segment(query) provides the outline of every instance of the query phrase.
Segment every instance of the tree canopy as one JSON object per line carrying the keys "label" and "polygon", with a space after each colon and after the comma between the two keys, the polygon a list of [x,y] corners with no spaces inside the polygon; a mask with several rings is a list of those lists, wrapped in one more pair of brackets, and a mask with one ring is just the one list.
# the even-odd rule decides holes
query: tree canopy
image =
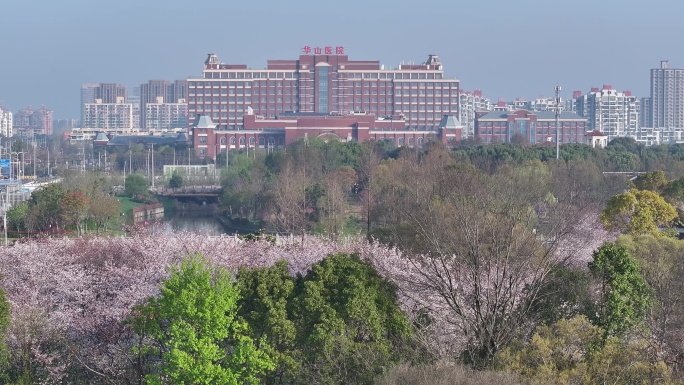
{"label": "tree canopy", "polygon": [[138,309],[138,316],[132,321],[137,332],[151,337],[155,344],[148,347],[148,352],[161,358],[153,366],[146,378],[149,384],[171,383],[176,384],[234,384],[255,383],[259,374],[274,367],[270,358],[256,348],[254,342],[246,333],[247,325],[236,317],[239,293],[230,276],[223,269],[212,268],[197,256],[183,262],[180,267],[173,269],[169,278],[163,281],[160,296],[152,299]]}

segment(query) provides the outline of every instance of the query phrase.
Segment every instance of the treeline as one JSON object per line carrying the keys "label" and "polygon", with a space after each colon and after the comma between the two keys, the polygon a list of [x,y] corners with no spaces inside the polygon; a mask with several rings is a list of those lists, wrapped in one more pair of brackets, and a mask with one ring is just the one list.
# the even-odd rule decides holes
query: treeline
{"label": "treeline", "polygon": [[[556,160],[555,147],[544,145],[527,146],[510,144],[490,145],[464,145],[448,151],[441,143],[433,142],[421,149],[404,147],[396,148],[386,141],[358,143],[324,142],[314,139],[291,144],[286,150],[273,152],[231,153],[222,173],[223,194],[220,198],[221,205],[230,216],[259,221],[271,230],[291,233],[312,232],[331,235],[367,232],[382,226],[388,216],[385,194],[391,187],[387,184],[390,179],[409,181],[413,179],[402,173],[408,170],[399,170],[396,165],[409,158],[420,164],[428,159],[443,157],[453,164],[469,165],[489,175],[502,168],[538,162],[548,169],[575,169],[584,174],[584,187],[593,190],[605,189],[606,179],[612,179],[614,186],[599,198],[605,200],[625,185],[626,175],[615,174],[604,177],[601,172],[640,172],[662,170],[673,180],[684,175],[684,145],[670,145],[646,147],[628,138],[619,138],[612,141],[606,149],[594,148],[580,144],[569,144],[561,147],[560,160]],[[221,157],[219,165],[226,161]]]}
{"label": "treeline", "polygon": [[58,235],[73,231],[77,235],[83,234],[88,225],[97,232],[111,228],[117,228],[121,212],[119,200],[112,194],[111,181],[107,178],[90,173],[86,174],[69,172],[64,174],[61,181],[49,184],[32,192],[29,200],[12,206],[7,212],[7,229],[19,236]]}

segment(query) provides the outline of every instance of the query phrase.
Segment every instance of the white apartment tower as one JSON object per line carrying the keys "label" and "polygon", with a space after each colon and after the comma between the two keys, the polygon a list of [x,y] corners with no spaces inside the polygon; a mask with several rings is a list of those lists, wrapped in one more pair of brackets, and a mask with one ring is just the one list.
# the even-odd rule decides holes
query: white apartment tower
{"label": "white apartment tower", "polygon": [[130,130],[134,128],[133,119],[133,105],[125,102],[124,97],[117,97],[116,103],[103,103],[101,99],[96,99],[94,103],[86,103],[84,106],[84,119],[82,123],[83,128],[110,130]]}
{"label": "white apartment tower", "polygon": [[482,90],[474,90],[473,92],[463,91],[459,94],[459,101],[460,121],[463,126],[462,134],[462,138],[470,138],[474,136],[475,122],[477,112],[490,111],[492,107],[489,99],[482,97]]}
{"label": "white apartment tower", "polygon": [[11,111],[4,109],[0,106],[0,135],[7,137],[11,137],[13,134],[13,115]]}
{"label": "white apartment tower", "polygon": [[143,127],[150,132],[157,131],[171,130],[179,128],[185,129],[187,125],[188,113],[188,107],[184,99],[177,99],[179,103],[164,103],[164,96],[158,96],[155,103],[145,103],[145,121]]}
{"label": "white apartment tower", "polygon": [[669,68],[668,60],[662,60],[659,68],[651,69],[651,92],[650,96],[651,106],[651,127],[657,128],[662,127],[684,127],[684,69],[677,69]]}
{"label": "white apartment tower", "polygon": [[588,119],[588,130],[595,131],[600,131],[608,136],[608,140],[612,140],[613,138],[634,135],[637,131],[639,127],[640,102],[638,98],[632,95],[630,91],[619,92],[608,85],[604,85],[602,89],[596,88],[592,88],[589,93],[574,98],[574,102],[578,115]]}

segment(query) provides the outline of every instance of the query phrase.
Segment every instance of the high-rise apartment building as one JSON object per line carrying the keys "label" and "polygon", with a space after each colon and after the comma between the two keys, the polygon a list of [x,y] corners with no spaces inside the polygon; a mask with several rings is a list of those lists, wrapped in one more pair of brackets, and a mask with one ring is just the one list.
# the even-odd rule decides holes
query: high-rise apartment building
{"label": "high-rise apartment building", "polygon": [[159,96],[155,103],[145,103],[145,120],[143,127],[149,131],[156,131],[171,130],[179,128],[185,129],[188,124],[188,115],[187,104],[184,99],[179,99],[177,103],[164,103],[164,97]]}
{"label": "high-rise apartment building", "polygon": [[96,100],[95,93],[96,93],[95,88],[99,87],[99,83],[87,83],[81,85],[81,89],[80,93],[81,99],[81,112],[80,119],[81,125],[84,120],[85,114],[85,105],[91,103],[95,103],[95,98]]}
{"label": "high-rise apartment building", "polygon": [[650,77],[651,83],[651,127],[684,127],[684,69],[679,69],[669,68],[669,64],[667,60],[662,60],[659,68],[651,69]]}
{"label": "high-rise apartment building", "polygon": [[34,135],[52,135],[53,131],[54,115],[53,110],[49,109],[42,105],[40,108],[34,111],[30,118],[30,127],[32,130]]}
{"label": "high-rise apartment building", "polygon": [[120,97],[113,103],[105,103],[100,99],[96,99],[94,103],[87,103],[85,106],[85,115],[82,124],[82,128],[109,130],[115,130],[124,131],[133,129],[133,106],[129,103],[125,103],[124,97]]}
{"label": "high-rise apartment building", "polygon": [[128,97],[128,93],[127,89],[124,85],[116,83],[100,83],[95,89],[95,100],[101,100],[101,103],[108,104],[117,104],[121,97],[126,104]]}
{"label": "high-rise apartment building", "polygon": [[27,106],[27,107],[18,111],[13,118],[13,134],[17,134],[21,136],[30,137],[34,135],[51,135],[53,132],[53,111],[43,106],[36,110],[33,110],[31,106]]}
{"label": "high-rise apartment building", "polygon": [[641,97],[640,100],[640,108],[639,123],[639,127],[651,127],[652,121],[651,113],[651,109],[652,105],[650,97]]}
{"label": "high-rise apartment building", "polygon": [[472,93],[467,91],[461,91],[459,95],[459,100],[460,122],[463,126],[463,130],[462,134],[463,138],[470,138],[474,136],[476,113],[490,111],[492,108],[490,100],[482,96],[482,90],[474,90]]}
{"label": "high-rise apartment building", "polygon": [[639,127],[640,102],[638,98],[632,95],[630,91],[619,92],[608,85],[604,85],[602,89],[596,88],[592,88],[590,92],[575,98],[576,113],[579,115],[588,119],[588,129],[592,131],[599,131],[607,135],[609,140],[619,137],[634,135]]}
{"label": "high-rise apartment building", "polygon": [[[146,127],[147,119],[146,115],[147,111],[146,105],[149,103],[155,104],[159,104],[159,97],[163,98],[163,103],[169,103],[173,104],[182,103],[186,103],[187,99],[187,80],[176,80],[174,83],[166,80],[151,80],[146,83],[140,85],[140,126],[144,129],[150,127]],[[171,109],[177,108],[175,107],[168,107]],[[187,121],[187,115],[184,120]]]}
{"label": "high-rise apartment building", "polygon": [[134,86],[131,91],[128,95],[126,102],[132,105],[133,123],[133,128],[137,129],[141,128],[141,114],[142,116],[141,109],[140,86]]}
{"label": "high-rise apartment building", "polygon": [[13,134],[13,114],[10,110],[5,109],[0,106],[0,135],[7,137],[11,137]]}
{"label": "high-rise apartment building", "polygon": [[271,119],[286,112],[328,114],[366,113],[379,117],[402,115],[409,130],[420,130],[437,129],[444,115],[459,115],[459,79],[445,77],[443,67],[437,55],[429,55],[427,61],[421,64],[402,64],[395,68],[387,69],[377,61],[349,60],[343,47],[310,47],[306,46],[297,60],[268,60],[266,69],[251,69],[245,64],[222,64],[216,54],[210,54],[205,62],[202,77],[188,79],[188,109],[191,116],[199,114],[208,116],[222,129],[243,129],[243,117],[251,110],[255,115]]}
{"label": "high-rise apartment building", "polygon": [[128,99],[128,93],[127,89],[124,85],[116,83],[89,83],[81,85],[81,125],[85,127],[86,112],[85,109],[86,104],[95,104],[97,99],[103,104],[116,104],[119,98],[123,98],[125,104]]}

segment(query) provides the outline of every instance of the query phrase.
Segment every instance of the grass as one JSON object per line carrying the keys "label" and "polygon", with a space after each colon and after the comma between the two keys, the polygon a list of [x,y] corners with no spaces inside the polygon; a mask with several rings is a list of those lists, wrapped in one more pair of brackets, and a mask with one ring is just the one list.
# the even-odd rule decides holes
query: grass
{"label": "grass", "polygon": [[132,209],[135,207],[140,206],[145,204],[141,203],[135,202],[131,200],[131,197],[127,196],[118,196],[117,198],[119,199],[121,212],[122,213],[128,218],[132,218]]}

